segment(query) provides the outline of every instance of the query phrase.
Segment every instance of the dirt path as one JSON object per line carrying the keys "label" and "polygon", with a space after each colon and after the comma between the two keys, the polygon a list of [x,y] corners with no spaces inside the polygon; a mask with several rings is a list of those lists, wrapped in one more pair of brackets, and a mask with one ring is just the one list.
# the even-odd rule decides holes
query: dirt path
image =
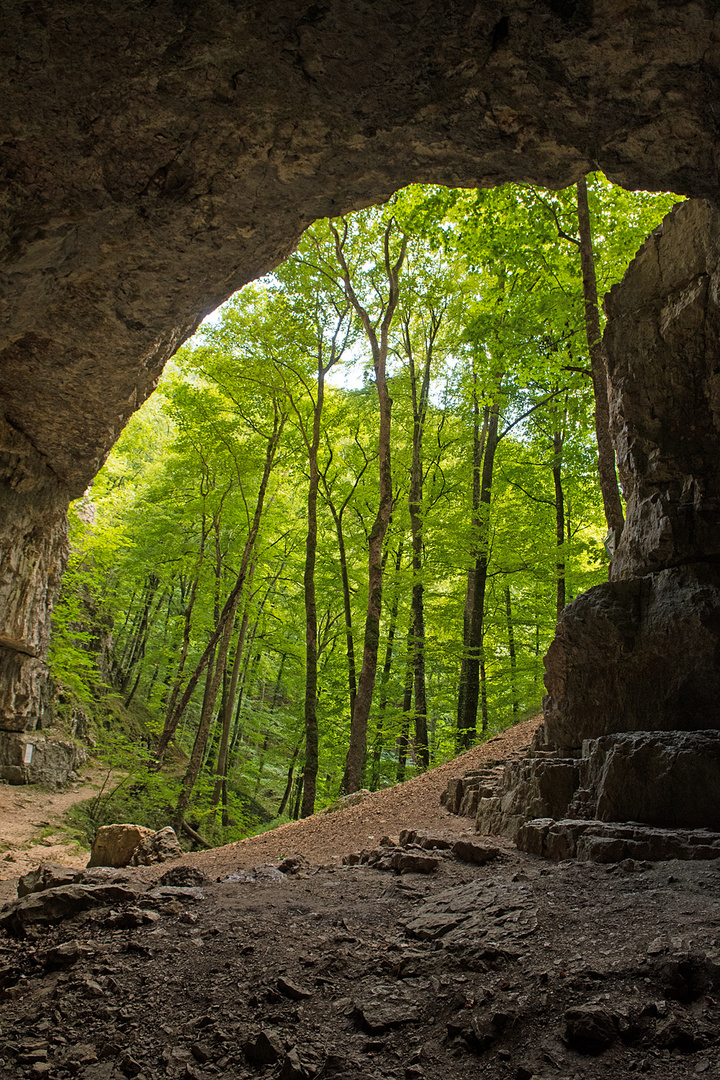
{"label": "dirt path", "polygon": [[89,854],[60,830],[63,820],[71,806],[92,796],[93,792],[99,791],[107,775],[108,770],[92,767],[83,770],[80,781],[58,791],[51,791],[35,786],[22,787],[0,784],[0,902],[14,897],[17,878],[42,861],[49,861],[79,869],[86,865]]}
{"label": "dirt path", "polygon": [[402,784],[374,793],[358,805],[329,814],[318,814],[302,821],[290,822],[266,833],[204,853],[194,853],[186,860],[215,876],[257,864],[277,862],[290,855],[301,855],[313,863],[339,863],[347,852],[375,847],[385,834],[395,838],[403,828],[419,828],[456,835],[474,831],[471,820],[446,813],[440,804],[440,796],[452,776],[462,775],[486,762],[520,755],[529,744],[542,718],[537,716],[513,727],[445,764]]}

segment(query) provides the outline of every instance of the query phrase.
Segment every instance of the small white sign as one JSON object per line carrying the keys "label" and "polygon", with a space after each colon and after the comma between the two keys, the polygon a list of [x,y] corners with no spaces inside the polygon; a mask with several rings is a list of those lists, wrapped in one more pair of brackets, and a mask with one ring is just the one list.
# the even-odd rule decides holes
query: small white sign
{"label": "small white sign", "polygon": [[28,743],[25,748],[24,759],[24,764],[27,765],[31,763],[34,748],[33,744]]}

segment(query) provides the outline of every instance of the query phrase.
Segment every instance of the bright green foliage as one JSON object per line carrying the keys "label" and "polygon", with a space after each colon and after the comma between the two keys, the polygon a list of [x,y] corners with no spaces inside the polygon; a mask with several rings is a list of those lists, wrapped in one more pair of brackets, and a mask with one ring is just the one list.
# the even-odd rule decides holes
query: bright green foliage
{"label": "bright green foliage", "polygon": [[[316,397],[318,355],[340,340],[344,357],[328,377],[321,427],[316,578],[318,633],[319,806],[337,797],[350,727],[347,645],[337,518],[345,546],[355,660],[359,671],[367,593],[367,540],[377,507],[377,402],[363,330],[344,303],[329,224],[319,221],[277,273],[243,290],[172,360],[156,394],[131,421],[92,490],[96,521],[86,515],[73,521],[73,556],[55,621],[52,672],[88,706],[97,707],[106,681],[124,713],[142,717],[144,755],[116,794],[99,799],[95,823],[111,811],[162,825],[168,818],[200,717],[205,679],[201,679],[181,722],[165,774],[154,773],[150,757],[174,690],[181,691],[207,643],[238,571],[260,480],[273,411],[280,402],[288,417],[271,479],[248,582],[241,596],[205,760],[187,820],[211,841],[234,839],[276,817],[290,778],[283,818],[294,812],[303,760],[305,621],[302,580],[307,527],[308,437]],[[487,571],[483,618],[483,696],[490,732],[538,710],[542,693],[542,658],[553,635],[560,577],[567,601],[607,576],[602,505],[596,485],[592,395],[585,338],[574,190],[551,192],[510,186],[486,191],[409,187],[384,208],[363,211],[347,221],[354,268],[367,305],[381,304],[378,240],[391,214],[408,241],[389,370],[393,412],[393,515],[386,539],[383,619],[364,781],[376,785],[395,783],[406,732],[414,731],[406,693],[413,581],[423,584],[427,707],[431,763],[454,751],[467,574],[482,551]],[[600,290],[618,280],[631,257],[675,200],[673,196],[623,192],[597,174],[588,183]],[[419,576],[412,571],[408,498],[413,426],[409,353],[422,358],[434,328],[430,392],[423,436],[422,555]],[[490,497],[474,509],[472,444],[493,407],[498,411],[498,436]],[[243,634],[231,730],[224,825],[215,778],[223,706]],[[109,668],[99,681],[94,661],[101,630],[112,643]],[[563,492],[561,547],[558,540],[557,483]],[[113,750],[115,762],[128,761],[129,746]],[[411,745],[406,776],[415,769]]]}

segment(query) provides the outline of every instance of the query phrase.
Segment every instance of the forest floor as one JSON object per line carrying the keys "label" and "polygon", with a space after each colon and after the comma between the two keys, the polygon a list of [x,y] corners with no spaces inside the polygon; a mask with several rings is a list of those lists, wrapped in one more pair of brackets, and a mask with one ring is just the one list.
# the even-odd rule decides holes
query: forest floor
{"label": "forest floor", "polygon": [[[537,721],[520,725],[458,759],[404,785],[371,795],[360,804],[159,867],[117,871],[115,908],[97,907],[48,926],[0,933],[0,1072],[7,1077],[96,1080],[247,1080],[264,1077],[280,1080],[462,1080],[478,1074],[491,1080],[613,1080],[643,1074],[663,1080],[720,1076],[720,1010],[712,991],[720,982],[720,867],[714,862],[551,863],[518,851],[506,840],[492,840],[498,855],[482,865],[464,862],[447,850],[412,852],[437,858],[437,869],[425,874],[344,863],[345,858],[411,828],[433,836],[489,843],[473,834],[471,821],[447,814],[438,803],[448,779],[491,759],[517,755],[530,740]],[[189,892],[153,891],[170,865],[174,880],[195,888]]]}

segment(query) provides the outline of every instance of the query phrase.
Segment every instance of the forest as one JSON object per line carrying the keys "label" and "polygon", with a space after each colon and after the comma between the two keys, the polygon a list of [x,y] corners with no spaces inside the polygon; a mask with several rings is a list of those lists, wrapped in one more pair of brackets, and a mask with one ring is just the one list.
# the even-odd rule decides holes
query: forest
{"label": "forest", "polygon": [[108,769],[108,784],[83,810],[88,831],[115,819],[174,826],[198,843],[224,843],[290,818],[306,817],[343,796],[400,782],[540,710],[544,659],[560,611],[579,593],[604,580],[624,515],[609,435],[601,301],[642,243],[678,199],[674,194],[629,193],[594,173],[563,192],[511,185],[485,190],[411,186],[379,206],[313,224],[285,263],[223,304],[170,361],[157,389],[127,426],[93,486],[71,509],[70,562],[54,617],[51,657],[56,719],[89,738]]}

